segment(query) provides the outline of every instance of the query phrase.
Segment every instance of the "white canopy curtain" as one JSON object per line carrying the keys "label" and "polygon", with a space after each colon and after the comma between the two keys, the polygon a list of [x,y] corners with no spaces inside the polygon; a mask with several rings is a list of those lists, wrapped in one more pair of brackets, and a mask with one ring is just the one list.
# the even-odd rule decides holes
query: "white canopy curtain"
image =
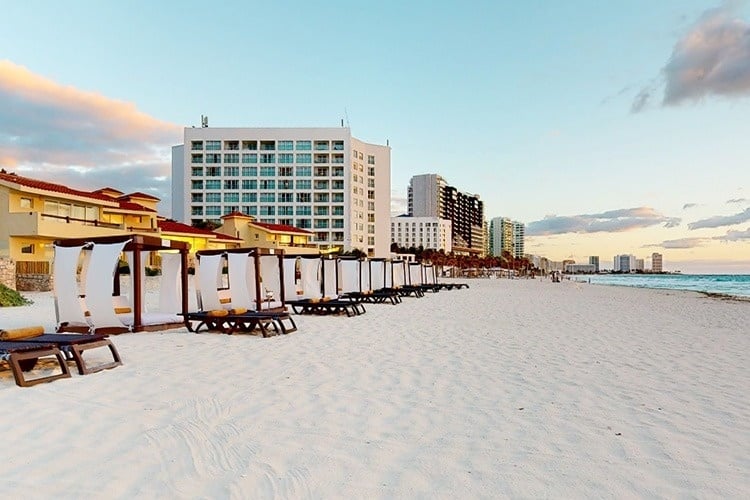
{"label": "white canopy curtain", "polygon": [[400,261],[392,261],[392,286],[395,288],[399,288],[405,285],[406,281],[406,265],[405,261],[398,260]]}
{"label": "white canopy curtain", "polygon": [[338,261],[334,259],[322,259],[323,279],[323,297],[333,299],[339,297],[337,280],[338,272]]}
{"label": "white canopy curtain", "polygon": [[182,307],[181,301],[182,291],[182,286],[180,276],[182,263],[181,254],[172,252],[160,252],[161,260],[161,275],[159,279],[159,311],[165,313],[172,313],[176,314],[180,312]]}
{"label": "white canopy curtain", "polygon": [[302,258],[300,266],[301,278],[302,298],[321,298],[321,272],[322,262],[320,258]]}
{"label": "white canopy curtain", "polygon": [[284,256],[283,266],[284,264],[284,279],[285,301],[292,301],[302,299],[302,293],[301,286],[298,290],[297,280],[295,279],[296,273],[296,268],[300,259],[296,256]]}
{"label": "white canopy curtain", "polygon": [[384,260],[384,288],[394,288],[393,281],[393,261],[389,260]]}
{"label": "white canopy curtain", "polygon": [[339,259],[339,292],[342,294],[353,292],[360,292],[360,272],[361,262],[357,259]]}
{"label": "white canopy curtain", "polygon": [[254,261],[252,254],[248,251],[244,252],[231,252],[227,253],[229,281],[229,287],[231,298],[231,305],[235,308],[243,308],[254,311],[257,307],[257,303],[255,282]]}
{"label": "white canopy curtain", "polygon": [[369,261],[370,267],[370,278],[371,288],[374,290],[379,290],[385,288],[385,261],[381,259],[378,259]]}
{"label": "white canopy curtain", "polygon": [[422,265],[423,277],[423,283],[426,284],[432,285],[436,284],[435,267],[431,265]]}
{"label": "white canopy curtain", "polygon": [[63,322],[75,326],[88,326],[83,305],[79,295],[78,283],[76,279],[79,260],[84,245],[68,247],[54,245],[53,278],[54,282],[53,289],[56,317],[58,330]]}
{"label": "white canopy curtain", "polygon": [[198,257],[196,264],[196,289],[198,305],[201,310],[205,311],[222,309],[223,307],[220,301],[218,291],[221,281],[221,274],[222,270],[221,265],[223,257],[221,254],[203,254]]}
{"label": "white canopy curtain", "polygon": [[422,266],[420,263],[411,262],[409,265],[409,284],[413,286],[423,285],[422,278]]}
{"label": "white canopy curtain", "polygon": [[129,240],[117,243],[95,243],[93,246],[87,272],[87,276],[85,288],[85,302],[90,315],[89,320],[92,332],[105,328],[129,329],[116,315],[113,303],[114,278],[120,255]]}
{"label": "white canopy curtain", "polygon": [[[148,260],[148,256],[149,252],[145,251],[141,251],[140,265],[140,269],[135,269],[135,260],[133,257],[133,251],[124,252],[125,258],[128,263],[130,271],[130,284],[128,292],[128,297],[123,297],[118,300],[115,296],[115,306],[120,307],[127,306],[134,310],[135,299],[134,301],[135,293],[136,273],[139,274],[140,283],[145,283],[146,280],[145,265]],[[140,290],[141,300],[140,299],[142,313],[146,312],[146,288],[141,286]]]}
{"label": "white canopy curtain", "polygon": [[372,290],[371,284],[370,269],[370,263],[368,260],[360,261],[360,287],[359,291],[364,292],[368,292]]}
{"label": "white canopy curtain", "polygon": [[258,256],[261,284],[261,308],[277,308],[283,306],[282,285],[282,278],[280,266],[280,254],[267,254]]}

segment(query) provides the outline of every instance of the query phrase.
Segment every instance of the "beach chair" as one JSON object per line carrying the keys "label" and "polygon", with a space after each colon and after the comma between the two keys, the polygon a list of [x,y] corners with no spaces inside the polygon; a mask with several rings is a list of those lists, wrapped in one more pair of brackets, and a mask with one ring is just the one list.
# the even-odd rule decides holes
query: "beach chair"
{"label": "beach chair", "polygon": [[[26,387],[63,378],[70,378],[71,375],[63,355],[57,347],[52,344],[47,344],[11,340],[7,341],[0,341],[0,360],[6,361],[10,366],[17,386]],[[52,357],[60,368],[60,373],[56,373],[30,378],[23,374],[32,371],[39,359]]]}
{"label": "beach chair", "polygon": [[[345,314],[348,318],[364,313],[364,307],[350,301],[341,299],[331,290],[329,295],[325,295],[322,277],[325,260],[317,256],[286,256],[284,261],[285,271],[284,275],[286,280],[285,292],[287,296],[286,302],[296,314],[337,315]],[[300,279],[298,285],[289,275],[293,277],[297,266],[299,266]],[[335,267],[329,264],[327,269],[335,271]]]}
{"label": "beach chair", "polygon": [[408,262],[401,260],[395,260],[391,262],[391,270],[392,284],[393,288],[397,290],[401,297],[410,296],[420,298],[424,296],[424,291],[419,287],[408,284],[407,279],[408,274],[407,267]]}

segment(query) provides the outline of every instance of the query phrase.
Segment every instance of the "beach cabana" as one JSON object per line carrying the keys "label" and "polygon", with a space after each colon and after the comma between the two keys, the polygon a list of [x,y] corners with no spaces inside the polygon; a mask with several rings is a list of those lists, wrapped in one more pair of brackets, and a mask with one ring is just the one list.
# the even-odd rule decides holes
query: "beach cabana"
{"label": "beach cabana", "polygon": [[[55,255],[53,275],[55,283],[54,294],[58,332],[103,333],[101,334],[161,330],[186,326],[183,314],[187,313],[188,303],[187,256],[189,244],[177,241],[163,240],[153,236],[133,234],[124,236],[58,240],[54,242]],[[145,274],[146,256],[152,252],[160,253],[163,264],[159,289],[159,305],[152,309],[148,308],[145,299]],[[121,294],[120,272],[119,263],[122,255],[129,255],[130,285],[125,295]],[[81,266],[80,287],[76,277]]]}

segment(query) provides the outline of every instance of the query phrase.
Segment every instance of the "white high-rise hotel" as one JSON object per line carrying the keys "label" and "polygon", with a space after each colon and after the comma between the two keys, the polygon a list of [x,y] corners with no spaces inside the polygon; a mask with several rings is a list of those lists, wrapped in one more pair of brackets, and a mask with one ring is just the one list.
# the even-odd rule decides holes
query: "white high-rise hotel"
{"label": "white high-rise hotel", "polygon": [[189,224],[205,220],[220,222],[220,216],[237,211],[253,216],[260,222],[290,225],[314,232],[314,242],[324,247],[341,247],[345,250],[359,249],[371,256],[389,256],[390,245],[390,147],[366,143],[353,137],[349,128],[201,128],[184,128],[184,144],[172,147],[172,212],[175,219]]}

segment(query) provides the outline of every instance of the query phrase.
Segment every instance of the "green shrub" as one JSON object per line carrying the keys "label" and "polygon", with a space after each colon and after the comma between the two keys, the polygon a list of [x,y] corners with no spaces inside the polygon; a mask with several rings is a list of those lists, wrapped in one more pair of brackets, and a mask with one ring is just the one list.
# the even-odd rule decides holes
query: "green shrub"
{"label": "green shrub", "polygon": [[0,284],[0,307],[13,306],[17,306],[28,305],[34,302],[24,297],[18,292],[9,288],[4,285]]}

